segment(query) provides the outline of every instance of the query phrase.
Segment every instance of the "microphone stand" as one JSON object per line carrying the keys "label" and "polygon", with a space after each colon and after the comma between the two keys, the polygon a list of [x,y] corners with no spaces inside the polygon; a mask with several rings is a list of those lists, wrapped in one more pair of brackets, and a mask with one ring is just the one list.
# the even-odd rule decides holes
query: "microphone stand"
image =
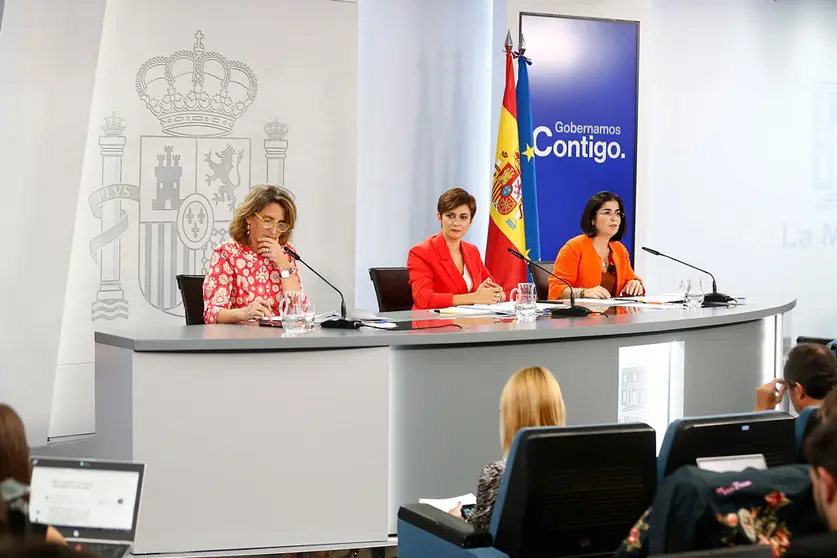
{"label": "microphone stand", "polygon": [[347,311],[344,297],[341,291],[329,281],[309,265],[294,251],[287,247],[283,247],[284,251],[294,259],[302,264],[324,282],[338,293],[341,299],[340,318],[336,318],[324,321],[320,324],[322,328],[343,329],[359,329],[362,325],[360,321],[352,320],[347,319]]}
{"label": "microphone stand", "polygon": [[569,290],[570,296],[570,308],[554,308],[550,310],[551,316],[553,318],[584,317],[588,316],[592,312],[588,308],[581,306],[576,306],[572,285],[564,279],[556,275],[542,266],[522,254],[511,248],[506,248],[510,253],[516,257],[534,265],[544,271],[551,276],[566,284]]}
{"label": "microphone stand", "polygon": [[650,254],[666,258],[706,274],[710,276],[712,280],[712,292],[704,295],[703,307],[723,306],[727,306],[734,299],[728,295],[718,292],[716,280],[713,274],[708,271],[653,249],[643,246],[642,249]]}

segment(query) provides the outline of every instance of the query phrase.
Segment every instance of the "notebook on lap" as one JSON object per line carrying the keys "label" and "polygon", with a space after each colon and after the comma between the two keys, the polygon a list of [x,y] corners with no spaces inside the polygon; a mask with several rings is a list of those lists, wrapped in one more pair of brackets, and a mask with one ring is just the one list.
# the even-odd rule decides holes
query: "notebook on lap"
{"label": "notebook on lap", "polygon": [[144,470],[143,464],[89,460],[76,460],[33,458],[30,488],[29,516],[32,523],[52,526],[62,534],[71,548],[82,550],[106,558],[121,558],[127,554],[133,544],[136,528]]}

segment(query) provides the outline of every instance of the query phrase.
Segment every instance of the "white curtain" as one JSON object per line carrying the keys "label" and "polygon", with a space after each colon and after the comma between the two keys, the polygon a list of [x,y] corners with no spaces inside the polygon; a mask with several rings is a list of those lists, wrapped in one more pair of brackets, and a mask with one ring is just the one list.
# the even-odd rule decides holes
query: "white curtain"
{"label": "white curtain", "polygon": [[485,249],[496,126],[492,125],[500,109],[495,69],[505,33],[505,1],[483,0],[363,0],[359,5],[358,144],[356,288],[356,306],[377,311],[375,295],[368,274],[368,267],[405,266],[408,249],[440,229],[435,215],[438,196],[449,188],[463,187],[478,199],[477,219],[465,239]]}

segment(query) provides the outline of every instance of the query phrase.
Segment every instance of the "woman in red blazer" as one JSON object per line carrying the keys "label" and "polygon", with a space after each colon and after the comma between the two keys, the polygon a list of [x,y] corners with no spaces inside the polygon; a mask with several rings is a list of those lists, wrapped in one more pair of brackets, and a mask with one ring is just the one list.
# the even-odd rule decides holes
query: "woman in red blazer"
{"label": "woman in red blazer", "polygon": [[437,309],[460,305],[481,304],[491,304],[504,301],[505,297],[501,287],[497,285],[484,265],[476,246],[461,240],[471,225],[476,209],[476,199],[461,188],[454,188],[441,195],[437,205],[437,218],[441,226],[441,232],[425,240],[410,250],[407,263],[414,302],[413,309]]}
{"label": "woman in red blazer", "polygon": [[[620,241],[625,231],[626,225],[623,202],[616,194],[609,192],[599,192],[588,201],[581,219],[582,234],[568,241],[559,252],[554,265],[553,273],[567,281],[572,287],[575,298],[588,298],[605,299],[623,295],[634,296],[644,294],[645,290],[642,282],[632,269],[628,252]],[[570,291],[566,284],[550,276],[548,299],[570,298]]]}

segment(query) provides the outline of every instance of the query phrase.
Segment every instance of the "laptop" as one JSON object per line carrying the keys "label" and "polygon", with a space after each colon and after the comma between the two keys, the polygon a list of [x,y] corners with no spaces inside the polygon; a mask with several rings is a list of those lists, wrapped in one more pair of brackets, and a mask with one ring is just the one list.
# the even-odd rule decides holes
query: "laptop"
{"label": "laptop", "polygon": [[122,558],[130,551],[135,536],[144,471],[144,464],[90,460],[75,460],[44,458],[31,458],[32,471],[30,487],[29,518],[32,523],[52,526],[62,534],[71,548],[85,551],[103,558]]}

